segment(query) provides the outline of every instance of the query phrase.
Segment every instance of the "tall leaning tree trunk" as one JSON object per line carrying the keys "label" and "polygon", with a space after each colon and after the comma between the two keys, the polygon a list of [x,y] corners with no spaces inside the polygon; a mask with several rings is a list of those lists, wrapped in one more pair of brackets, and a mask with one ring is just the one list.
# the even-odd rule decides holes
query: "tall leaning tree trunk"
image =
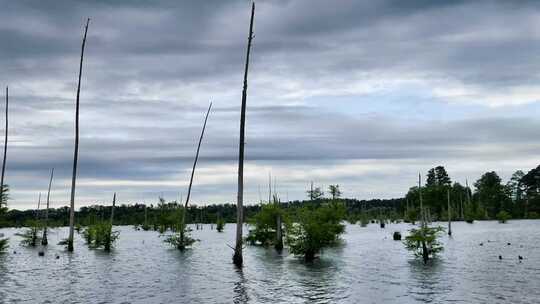
{"label": "tall leaning tree trunk", "polygon": [[447,199],[448,221],[448,235],[451,236],[452,234],[451,223],[452,213],[450,201],[450,191],[451,190],[447,189]]}
{"label": "tall leaning tree trunk", "polygon": [[7,86],[6,88],[5,105],[5,132],[4,149],[2,167],[0,182],[0,207],[1,209],[3,202],[7,203],[7,199],[4,198],[4,180],[6,164],[7,153],[8,137],[8,118],[9,96],[9,90]]}
{"label": "tall leaning tree trunk", "polygon": [[43,247],[48,245],[48,240],[47,236],[48,230],[48,214],[50,203],[50,194],[52,183],[54,172],[54,168],[52,168],[51,173],[49,184],[48,188],[46,205],[45,216],[44,227],[42,239],[42,243]]}
{"label": "tall leaning tree trunk", "polygon": [[184,207],[184,211],[182,215],[182,226],[180,230],[181,245],[180,249],[183,250],[184,248],[184,243],[186,220],[186,215],[189,202],[190,198],[193,180],[196,167],[198,160],[200,149],[204,134],[207,122],[208,117],[212,107],[212,103],[210,103],[209,107],[206,114],[203,126],[199,140],[193,165],[189,183],[188,190]]}
{"label": "tall leaning tree trunk", "polygon": [[247,85],[249,62],[250,52],[253,35],[253,24],[255,7],[255,3],[252,3],[251,15],[247,49],[243,82],[242,101],[241,109],[240,126],[239,152],[238,175],[237,211],[236,242],[233,258],[233,262],[237,267],[242,267],[243,263],[243,256],[242,252],[243,246],[243,194],[243,181],[244,159],[245,129],[246,101],[247,103]]}
{"label": "tall leaning tree trunk", "polygon": [[82,72],[84,53],[89,22],[91,18],[88,18],[86,24],[84,32],[84,36],[82,42],[80,61],[76,99],[75,127],[75,134],[74,157],[73,161],[72,182],[71,187],[70,210],[69,222],[70,228],[69,227],[68,247],[68,251],[73,253],[74,247],[73,248],[75,212],[74,214],[75,202],[75,194],[77,171],[78,156],[79,136],[79,106],[80,92]]}

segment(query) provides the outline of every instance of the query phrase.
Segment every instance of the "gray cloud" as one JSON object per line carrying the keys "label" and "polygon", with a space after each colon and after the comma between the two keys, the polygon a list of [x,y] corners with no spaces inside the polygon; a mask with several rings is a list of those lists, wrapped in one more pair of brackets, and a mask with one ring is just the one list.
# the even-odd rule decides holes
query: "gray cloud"
{"label": "gray cloud", "polygon": [[[538,103],[540,37],[536,32],[539,5],[535,2],[469,1],[342,1],[337,5],[316,1],[258,1],[249,93],[247,141],[247,198],[256,202],[258,187],[271,169],[281,181],[284,196],[301,199],[307,180],[314,179],[323,184],[342,183],[347,195],[360,197],[395,196],[405,192],[415,172],[440,163],[448,164],[458,177],[479,175],[483,169],[501,170],[503,175],[538,163],[539,136]],[[249,13],[249,1],[62,1],[1,1],[0,18],[0,85],[10,84],[12,121],[7,180],[12,188],[11,208],[29,208],[36,192],[45,190],[49,168],[56,167],[58,179],[55,197],[58,205],[67,204],[72,155],[74,101],[82,25],[87,16],[92,17],[86,53],[81,101],[81,143],[79,205],[109,199],[109,192],[119,191],[127,201],[152,200],[161,193],[175,199],[185,187],[205,109],[211,100],[214,105],[201,155],[201,171],[197,173],[195,200],[202,202],[234,201],[240,91]],[[388,102],[395,96],[404,96],[400,102]],[[351,101],[339,103],[337,97],[346,97]]]}

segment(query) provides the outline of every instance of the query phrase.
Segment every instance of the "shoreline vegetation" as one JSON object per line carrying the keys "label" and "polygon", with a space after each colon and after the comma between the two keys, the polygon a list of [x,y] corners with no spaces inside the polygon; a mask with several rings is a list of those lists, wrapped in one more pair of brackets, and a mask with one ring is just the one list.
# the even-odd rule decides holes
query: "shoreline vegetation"
{"label": "shoreline vegetation", "polygon": [[[535,176],[540,176],[540,165],[525,174],[520,170],[516,171],[505,185],[495,172],[486,172],[474,184],[476,189],[472,190],[455,181],[453,184],[444,167],[439,166],[428,171],[426,183],[421,188],[426,216],[426,221],[448,221],[447,205],[451,206],[451,221],[499,220],[502,224],[508,220],[523,219],[540,219],[540,183]],[[393,222],[399,220],[414,223],[420,220],[418,186],[411,187],[405,197],[390,199],[378,199],[362,200],[338,197],[330,191],[339,185],[331,185],[327,195],[318,187],[308,190],[306,200],[297,200],[285,202],[273,197],[270,202],[286,212],[290,212],[306,207],[319,207],[336,201],[344,205],[344,220],[353,224],[357,223],[365,225],[372,220]],[[166,202],[164,198],[159,198],[157,204],[116,204],[114,225],[131,225],[152,227],[158,225],[161,218],[173,215],[183,204],[177,201]],[[35,210],[20,210],[3,208],[3,214],[0,218],[0,228],[9,227],[30,227],[35,223],[37,213],[39,219],[46,218],[49,227],[69,226],[69,206],[64,207]],[[232,203],[210,205],[187,205],[185,224],[214,224],[221,220],[225,223],[236,223],[236,204]],[[110,216],[112,205],[93,205],[81,207],[75,212],[76,224],[87,226]],[[249,203],[243,206],[243,221],[248,224],[269,202]],[[7,197],[8,189],[7,185],[5,191]]]}

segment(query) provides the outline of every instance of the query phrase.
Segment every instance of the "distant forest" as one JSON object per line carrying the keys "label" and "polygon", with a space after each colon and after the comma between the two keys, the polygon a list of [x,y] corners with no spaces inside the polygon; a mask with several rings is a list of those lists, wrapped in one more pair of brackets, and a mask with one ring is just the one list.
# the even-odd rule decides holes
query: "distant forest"
{"label": "distant forest", "polygon": [[[302,201],[282,202],[282,207],[289,210],[306,206],[316,206],[337,200],[345,205],[349,221],[353,223],[366,216],[371,219],[394,221],[398,220],[415,221],[419,210],[419,200],[421,191],[424,205],[429,211],[430,220],[446,220],[450,204],[452,220],[476,220],[495,219],[500,212],[504,211],[514,219],[527,218],[535,219],[540,217],[540,165],[526,173],[520,170],[516,171],[506,183],[493,171],[484,173],[474,184],[474,192],[468,183],[464,185],[457,182],[453,182],[443,166],[438,166],[429,170],[420,186],[412,186],[404,198],[362,200],[342,198],[338,185],[330,185],[326,196],[322,189],[315,187],[307,191],[307,199]],[[159,203],[155,205],[136,204],[132,205],[118,205],[115,209],[115,225],[156,225],[164,221],[173,210],[180,208],[182,204],[175,201],[170,203],[161,198]],[[220,218],[232,223],[236,221],[236,204],[220,204],[201,207],[188,206],[187,223],[215,223]],[[4,212],[0,220],[0,227],[19,227],[43,216],[45,210],[9,210]],[[76,213],[76,222],[83,227],[101,219],[110,217],[111,206],[95,205],[81,208]],[[69,222],[69,207],[49,209],[49,222],[51,226],[67,226]],[[246,222],[260,211],[262,205],[267,202],[244,206],[244,213]]]}

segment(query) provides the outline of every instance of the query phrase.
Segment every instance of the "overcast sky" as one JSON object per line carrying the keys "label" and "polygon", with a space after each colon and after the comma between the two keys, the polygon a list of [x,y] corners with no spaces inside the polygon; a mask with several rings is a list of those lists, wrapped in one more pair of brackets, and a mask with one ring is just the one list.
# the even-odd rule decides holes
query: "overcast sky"
{"label": "overcast sky", "polygon": [[[400,197],[415,183],[418,173],[443,164],[455,182],[475,181],[483,172],[495,170],[506,180],[517,169],[528,170],[540,164],[540,3],[532,1],[370,1],[277,0],[257,2],[248,94],[246,143],[245,198],[251,204],[266,196],[269,171],[277,179],[277,190],[283,199],[303,199],[311,179],[321,187],[339,183],[345,196],[362,199]],[[77,186],[77,206],[110,202],[115,190],[121,203],[155,203],[160,195],[171,201],[185,194],[198,137],[209,102],[214,102],[193,186],[192,201],[196,204],[235,202],[241,88],[251,4],[247,1],[0,1],[0,87],[10,87],[10,130],[6,182],[11,186],[9,208],[24,209],[36,206],[39,191],[46,193],[50,168],[55,168],[51,207],[67,206],[73,157],[75,93],[84,18],[90,17],[81,93],[79,176]]]}

